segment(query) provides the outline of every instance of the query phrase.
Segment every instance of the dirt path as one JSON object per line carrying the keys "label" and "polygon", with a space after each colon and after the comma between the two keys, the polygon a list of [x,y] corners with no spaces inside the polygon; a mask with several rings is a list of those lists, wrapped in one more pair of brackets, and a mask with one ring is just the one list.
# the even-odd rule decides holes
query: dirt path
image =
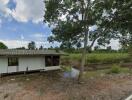
{"label": "dirt path", "polygon": [[26,76],[22,75],[12,76],[5,77],[0,80],[0,100],[123,100],[132,93],[132,75],[109,75],[101,77],[95,78],[90,78],[86,79],[84,84],[77,84],[76,81],[67,79],[63,79],[59,76],[61,75],[55,74],[50,75],[48,74],[31,74]]}

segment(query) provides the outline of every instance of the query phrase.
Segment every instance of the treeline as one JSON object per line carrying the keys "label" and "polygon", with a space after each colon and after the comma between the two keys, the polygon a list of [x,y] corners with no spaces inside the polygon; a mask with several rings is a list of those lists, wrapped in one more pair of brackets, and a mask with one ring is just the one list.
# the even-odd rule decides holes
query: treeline
{"label": "treeline", "polygon": [[[30,41],[32,42],[29,42],[27,46],[29,48],[23,47],[14,48],[14,49],[21,50],[29,49],[30,50],[61,50],[68,53],[81,53],[83,50],[83,48],[79,46],[75,47],[70,46],[72,47],[68,47],[64,46],[66,47],[60,45],[59,47],[52,47],[52,46],[48,48],[46,48],[41,45],[41,46],[37,48],[36,43],[34,41]],[[123,45],[119,50],[113,50],[111,46],[107,46],[106,49],[103,49],[99,47],[101,46],[96,46],[92,49],[91,50],[88,46],[87,49],[87,53],[109,53],[107,52],[112,53],[119,53],[117,52],[124,53],[131,52],[132,50],[126,47],[125,49]],[[8,48],[4,43],[0,42],[0,49],[8,49]]]}
{"label": "treeline", "polygon": [[[108,48],[104,49],[98,48],[100,49],[95,49],[91,50],[87,49],[87,53],[128,53],[129,50],[125,50],[121,49],[117,50],[109,49]],[[75,49],[77,48],[70,48],[62,49],[57,47],[55,48],[49,48],[47,49],[52,49],[63,50],[64,52],[71,53],[81,53],[83,50],[83,48]]]}

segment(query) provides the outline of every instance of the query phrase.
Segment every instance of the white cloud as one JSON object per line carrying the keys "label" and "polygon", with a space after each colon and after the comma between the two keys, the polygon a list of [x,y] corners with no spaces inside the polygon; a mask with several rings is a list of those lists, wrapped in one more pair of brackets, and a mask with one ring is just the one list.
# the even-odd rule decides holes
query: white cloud
{"label": "white cloud", "polygon": [[10,1],[8,0],[0,0],[0,2],[1,2],[5,5]]}
{"label": "white cloud", "polygon": [[28,22],[30,20],[35,23],[41,22],[43,20],[44,10],[44,5],[43,0],[14,0],[16,3],[16,7],[12,12],[12,14],[13,18],[20,22]]}
{"label": "white cloud", "polygon": [[33,23],[37,23],[42,22],[44,13],[44,5],[43,0],[13,0],[11,1],[16,3],[16,7],[12,10],[7,6],[10,0],[0,0],[0,12],[2,15],[2,16],[10,18],[11,16],[16,20],[19,22],[25,22],[32,21]]}
{"label": "white cloud", "polygon": [[10,15],[11,14],[11,10],[7,7],[7,5],[9,2],[9,0],[0,0],[0,11],[2,14],[2,15],[6,17]]}
{"label": "white cloud", "polygon": [[33,39],[31,40],[42,41],[47,41],[47,36],[42,33],[35,33],[30,35],[29,34],[29,38]]}
{"label": "white cloud", "polygon": [[23,46],[27,47],[27,44],[31,41],[26,41],[14,40],[0,40],[0,42],[3,42],[6,46],[7,44],[8,48],[12,48],[23,47]]}
{"label": "white cloud", "polygon": [[46,36],[41,33],[36,33],[31,35],[30,36],[30,37],[35,38],[45,38]]}
{"label": "white cloud", "polygon": [[[105,49],[109,46],[111,46],[112,49],[116,50],[120,49],[120,44],[118,39],[114,40],[115,39],[111,39],[110,42],[110,44],[105,46],[100,46],[100,48]],[[98,45],[97,40],[92,48],[93,50],[94,48],[94,47]],[[91,42],[90,41],[90,43],[91,43]]]}
{"label": "white cloud", "polygon": [[[30,41],[26,40],[4,40],[0,39],[0,42],[3,42],[6,46],[7,44],[8,48],[14,48],[23,47],[23,46],[27,48],[27,46]],[[54,44],[52,43],[47,42],[49,41],[42,42],[44,41],[35,41],[37,47],[38,49],[41,45],[45,48],[49,48],[47,47],[53,46],[54,47],[59,45],[59,43],[55,42]]]}
{"label": "white cloud", "polygon": [[0,29],[2,25],[2,20],[0,18]]}
{"label": "white cloud", "polygon": [[121,47],[120,46],[119,40],[117,40],[111,39],[109,46],[113,47],[112,48],[112,49],[117,50]]}
{"label": "white cloud", "polygon": [[93,31],[97,30],[98,26],[96,25],[92,25],[94,26],[89,27],[89,31]]}

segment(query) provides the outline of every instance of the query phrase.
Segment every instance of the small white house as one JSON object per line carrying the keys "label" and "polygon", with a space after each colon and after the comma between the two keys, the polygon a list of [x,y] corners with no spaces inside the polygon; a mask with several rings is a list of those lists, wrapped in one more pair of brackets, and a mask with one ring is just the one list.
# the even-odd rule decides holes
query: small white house
{"label": "small white house", "polygon": [[10,49],[8,50],[0,50],[0,74],[8,73],[21,72],[29,71],[42,70],[46,70],[44,71],[51,70],[55,70],[60,69],[60,55],[63,55],[64,53],[59,51],[53,50],[14,50]]}

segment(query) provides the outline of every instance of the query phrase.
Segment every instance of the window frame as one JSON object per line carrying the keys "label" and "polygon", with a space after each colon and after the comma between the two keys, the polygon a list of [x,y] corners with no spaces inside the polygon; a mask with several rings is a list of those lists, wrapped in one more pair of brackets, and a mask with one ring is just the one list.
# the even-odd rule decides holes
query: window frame
{"label": "window frame", "polygon": [[18,57],[8,57],[8,64],[9,68],[11,66],[19,66],[19,61]]}
{"label": "window frame", "polygon": [[[50,56],[49,54],[49,56],[45,56],[45,67],[46,67],[59,66],[60,64],[60,56],[54,55]],[[56,57],[58,60],[57,64],[54,63],[55,59]],[[51,61],[49,62],[48,61],[47,58],[49,57]],[[47,64],[49,63],[50,63],[51,64]]]}

